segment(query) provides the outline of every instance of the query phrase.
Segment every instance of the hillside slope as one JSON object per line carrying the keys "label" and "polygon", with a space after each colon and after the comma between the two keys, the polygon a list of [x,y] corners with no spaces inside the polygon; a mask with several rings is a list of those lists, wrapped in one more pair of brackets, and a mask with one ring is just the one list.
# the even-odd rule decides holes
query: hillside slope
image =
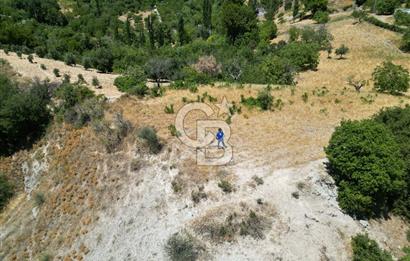
{"label": "hillside slope", "polygon": [[[374,67],[387,58],[410,69],[410,55],[401,53],[395,45],[400,37],[396,34],[365,23],[353,24],[353,19],[345,18],[330,22],[329,29],[334,36],[333,46],[347,44],[351,50],[346,59],[327,58],[327,54],[321,53],[318,70],[300,74],[294,92],[287,88],[273,89],[272,94],[283,102],[283,108],[265,112],[243,107],[242,113],[232,116],[230,144],[234,146],[234,158],[228,166],[202,167],[195,164],[195,149],[189,148],[170,135],[168,127],[175,122],[175,114],[165,114],[165,105],[174,104],[176,111],[183,106],[182,97],[193,100],[205,92],[221,101],[223,97],[239,105],[241,95],[254,97],[261,86],[201,86],[198,94],[184,90],[168,90],[164,96],[152,99],[124,97],[111,85],[115,75],[102,74],[66,66],[59,62],[36,58],[38,64],[29,64],[27,60],[0,52],[0,58],[8,59],[16,71],[26,77],[53,77],[50,73],[54,67],[74,75],[82,73],[87,81],[96,75],[103,85],[101,93],[114,100],[106,111],[107,119],[118,111],[129,121],[135,130],[144,126],[155,127],[165,146],[159,155],[151,155],[135,132],[131,132],[115,153],[107,153],[96,132],[90,127],[75,129],[69,126],[56,124],[32,150],[19,152],[13,157],[0,159],[0,170],[25,177],[24,189],[10,202],[8,207],[0,216],[0,256],[7,260],[34,260],[47,253],[59,260],[167,260],[165,245],[171,234],[185,230],[194,236],[206,250],[201,255],[202,260],[347,260],[351,258],[350,237],[359,232],[367,232],[383,247],[399,258],[403,246],[408,245],[404,233],[409,227],[406,222],[397,217],[386,220],[358,221],[343,213],[338,206],[336,187],[323,166],[326,161],[323,149],[334,129],[344,119],[359,119],[369,117],[383,107],[409,104],[409,94],[398,96],[375,93],[369,84],[360,94],[345,83],[349,75],[369,80]],[[246,221],[252,211],[263,220],[255,235],[240,235],[240,223]],[[232,193],[224,193],[217,184],[226,179],[233,187]],[[195,119],[194,115],[185,122],[189,133],[195,133]],[[213,231],[223,227],[232,228],[235,232],[214,236]],[[202,190],[207,196],[194,203],[192,194]],[[35,203],[38,192],[44,195],[44,204]],[[45,73],[38,67],[42,62],[49,68]],[[281,37],[287,38],[283,25]],[[302,98],[305,92],[309,96],[306,102]],[[263,184],[257,182],[254,175],[263,180]],[[182,188],[176,190],[175,183]]]}

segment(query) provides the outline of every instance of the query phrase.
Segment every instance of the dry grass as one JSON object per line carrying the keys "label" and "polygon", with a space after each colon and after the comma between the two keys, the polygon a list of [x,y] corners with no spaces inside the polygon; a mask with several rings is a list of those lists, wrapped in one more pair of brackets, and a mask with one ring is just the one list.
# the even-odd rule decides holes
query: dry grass
{"label": "dry grass", "polygon": [[[389,59],[410,69],[410,55],[401,53],[394,43],[398,41],[400,35],[365,23],[353,25],[353,19],[345,19],[330,23],[329,30],[334,36],[333,45],[337,47],[342,44],[346,44],[350,49],[346,59],[341,60],[334,58],[328,60],[326,52],[321,54],[318,70],[301,73],[298,77],[298,83],[293,96],[290,89],[285,88],[271,92],[274,97],[282,99],[285,105],[281,111],[269,112],[261,112],[255,109],[249,110],[243,107],[242,114],[233,116],[231,125],[232,135],[229,141],[234,147],[234,162],[243,164],[270,165],[274,167],[287,167],[318,159],[324,157],[323,148],[327,143],[334,128],[344,119],[359,119],[369,117],[384,107],[402,105],[410,102],[408,94],[400,97],[375,93],[372,89],[372,82],[359,93],[346,83],[349,76],[354,76],[359,79],[370,80],[373,69],[385,59]],[[123,97],[115,106],[123,108],[125,117],[131,119],[135,122],[147,124],[156,128],[160,136],[166,139],[172,138],[167,127],[173,123],[175,115],[166,114],[163,110],[164,104],[174,104],[175,112],[184,105],[180,98],[186,97],[190,100],[195,100],[197,95],[206,92],[220,100],[225,96],[229,102],[235,101],[238,105],[241,95],[256,95],[260,86],[245,86],[244,90],[233,86],[220,88],[208,86],[200,87],[198,94],[193,94],[187,91],[179,91],[169,90],[164,97],[143,101]],[[201,113],[194,113],[186,120],[187,133],[194,133],[195,127],[195,121]],[[330,91],[326,95],[320,97],[313,95],[314,91],[324,86]],[[372,97],[375,101],[370,104],[364,102],[362,97]],[[309,94],[308,102],[304,102],[301,97],[305,93]]]}

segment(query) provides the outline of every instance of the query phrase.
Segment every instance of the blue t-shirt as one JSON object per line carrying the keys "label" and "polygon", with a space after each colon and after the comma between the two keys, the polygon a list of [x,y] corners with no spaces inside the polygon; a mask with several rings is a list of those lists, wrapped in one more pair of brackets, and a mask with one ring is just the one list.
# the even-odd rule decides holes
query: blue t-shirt
{"label": "blue t-shirt", "polygon": [[219,131],[216,135],[217,140],[222,140],[224,136],[224,133],[221,131]]}

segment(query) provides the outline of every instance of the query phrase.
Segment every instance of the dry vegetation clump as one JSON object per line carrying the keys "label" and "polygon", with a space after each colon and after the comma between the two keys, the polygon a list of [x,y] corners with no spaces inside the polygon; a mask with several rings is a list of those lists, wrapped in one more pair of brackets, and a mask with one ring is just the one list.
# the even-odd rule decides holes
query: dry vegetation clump
{"label": "dry vegetation clump", "polygon": [[199,187],[193,190],[192,189],[191,196],[192,200],[194,203],[198,203],[202,200],[206,200],[208,196],[207,195],[204,191],[204,186],[200,185],[202,186],[197,186]]}
{"label": "dry vegetation clump", "polygon": [[216,59],[214,56],[210,55],[211,56],[203,56],[198,59],[197,63],[196,63],[192,66],[197,72],[202,73],[203,73],[214,76],[220,73],[221,73],[222,66],[221,65],[217,63]]}
{"label": "dry vegetation clump", "polygon": [[114,119],[110,122],[104,120],[100,121],[95,121],[93,124],[93,129],[96,134],[104,145],[106,149],[106,151],[110,153],[115,151],[119,146],[122,142],[125,137],[132,131],[132,127],[131,123],[123,118],[122,113],[114,113]]}
{"label": "dry vegetation clump", "polygon": [[193,221],[192,225],[194,232],[206,239],[218,244],[226,241],[230,242],[234,241],[239,236],[250,236],[256,239],[265,239],[265,231],[271,227],[271,219],[274,214],[274,212],[271,207],[265,204],[259,204],[254,207],[250,207],[243,203],[242,203],[237,207],[231,207],[223,206],[212,210],[200,218]]}
{"label": "dry vegetation clump", "polygon": [[200,243],[200,242],[187,232],[183,231],[178,233],[173,234],[168,240],[165,247],[166,251],[168,255],[172,261],[194,261],[206,250]]}

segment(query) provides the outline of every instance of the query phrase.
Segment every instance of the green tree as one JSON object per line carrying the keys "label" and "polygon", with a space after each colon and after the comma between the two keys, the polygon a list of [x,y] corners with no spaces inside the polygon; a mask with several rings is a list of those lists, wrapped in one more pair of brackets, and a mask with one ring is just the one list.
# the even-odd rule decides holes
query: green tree
{"label": "green tree", "polygon": [[149,39],[149,41],[151,49],[154,49],[155,47],[155,36],[154,23],[153,19],[154,20],[152,15],[149,15],[147,18],[147,27]]}
{"label": "green tree", "polygon": [[296,71],[289,61],[286,60],[277,56],[268,56],[264,61],[261,66],[261,70],[262,70],[267,82],[274,84],[278,84],[293,85],[294,83],[294,78]]}
{"label": "green tree", "polygon": [[148,77],[152,79],[157,83],[157,87],[159,88],[162,80],[170,79],[172,75],[173,65],[172,60],[166,58],[162,58],[160,57],[158,58],[153,58],[148,61],[146,65],[146,70]]}
{"label": "green tree", "polygon": [[277,35],[277,27],[273,20],[268,20],[260,24],[260,31],[259,29],[260,35],[260,39],[264,41],[268,41],[276,37]]}
{"label": "green tree", "polygon": [[396,8],[400,6],[400,0],[374,0],[375,2],[375,9],[377,14],[384,15],[389,15],[393,14]]}
{"label": "green tree", "polygon": [[291,63],[295,69],[300,70],[308,70],[310,69],[315,70],[319,63],[319,46],[314,43],[309,43],[293,42],[280,49],[278,55],[285,60]]}
{"label": "green tree", "polygon": [[132,32],[131,29],[130,17],[128,15],[126,19],[125,26],[126,40],[128,44],[130,44],[134,41],[133,40],[134,37]]}
{"label": "green tree", "polygon": [[113,52],[106,48],[98,48],[100,49],[96,49],[93,53],[93,57],[92,61],[93,63],[93,67],[102,72],[112,72],[113,62],[114,64],[114,58],[112,53]]}
{"label": "green tree", "polygon": [[56,0],[15,0],[12,5],[16,8],[25,10],[31,18],[33,18],[39,22],[48,24],[53,25],[65,25],[67,21],[63,14],[60,11],[60,6]]}
{"label": "green tree", "polygon": [[42,135],[50,119],[50,113],[48,107],[50,99],[47,83],[44,83],[36,81],[32,83],[27,87],[28,91],[23,91],[17,88],[17,84],[8,79],[6,76],[0,74],[0,96],[2,97],[0,101],[0,145],[0,155],[9,155],[20,149],[31,145],[36,139]]}
{"label": "green tree", "polygon": [[347,54],[349,50],[348,46],[347,48],[343,43],[340,47],[335,50],[335,54],[338,55],[339,55],[339,59],[343,59],[343,56]]}
{"label": "green tree", "polygon": [[221,17],[223,26],[226,31],[226,34],[231,43],[234,43],[237,39],[241,37],[246,33],[248,33],[257,28],[257,24],[256,15],[251,8],[246,5],[241,5],[230,2],[225,2],[222,6]]}
{"label": "green tree", "polygon": [[211,33],[212,27],[212,4],[211,0],[203,0],[203,21],[204,31],[202,37],[205,39],[209,37]]}
{"label": "green tree", "polygon": [[374,86],[375,89],[380,92],[388,92],[392,94],[398,94],[401,92],[406,92],[409,87],[409,74],[408,70],[403,67],[399,65],[396,65],[391,62],[383,62],[383,64],[376,67],[372,75],[373,76]]}
{"label": "green tree", "polygon": [[76,64],[75,56],[73,54],[69,53],[67,53],[64,60],[66,65],[67,65],[71,66]]}
{"label": "green tree", "polygon": [[96,6],[96,12],[97,16],[101,16],[101,9],[100,0],[95,0]]}
{"label": "green tree", "polygon": [[295,20],[299,14],[299,0],[293,0],[292,11],[293,20]]}
{"label": "green tree", "polygon": [[304,0],[304,4],[306,12],[307,11],[311,11],[312,15],[319,11],[327,11],[328,1],[329,0]]}
{"label": "green tree", "polygon": [[407,189],[401,193],[401,197],[395,205],[395,212],[406,217],[410,220],[410,127],[410,106],[406,106],[405,108],[395,107],[385,109],[380,112],[374,117],[375,121],[381,123],[391,130],[400,148],[400,152],[406,166],[406,172],[407,174],[406,179],[407,185]]}
{"label": "green tree", "polygon": [[390,130],[383,125],[372,120],[364,120],[362,121],[344,121],[333,133],[328,145],[325,149],[329,162],[328,166],[330,175],[333,177],[338,187],[338,200],[340,207],[349,214],[358,218],[369,218],[387,214],[391,210],[394,203],[399,197],[406,187],[405,178],[405,166],[399,151],[400,148]]}
{"label": "green tree", "polygon": [[352,238],[353,261],[394,261],[390,253],[382,249],[378,246],[377,242],[369,238],[367,234],[359,234]]}
{"label": "green tree", "polygon": [[187,33],[185,29],[185,22],[183,17],[181,14],[178,19],[178,39],[181,46],[185,44],[189,41]]}

